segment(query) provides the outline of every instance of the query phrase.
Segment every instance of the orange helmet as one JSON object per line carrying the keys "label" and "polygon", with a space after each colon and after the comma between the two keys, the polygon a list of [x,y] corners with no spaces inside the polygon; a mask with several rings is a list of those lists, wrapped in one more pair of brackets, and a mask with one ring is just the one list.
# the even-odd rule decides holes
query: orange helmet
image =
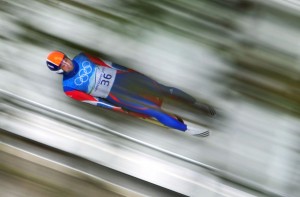
{"label": "orange helmet", "polygon": [[53,51],[48,55],[46,63],[48,67],[51,71],[56,71],[60,70],[60,66],[65,56],[65,54],[59,51]]}

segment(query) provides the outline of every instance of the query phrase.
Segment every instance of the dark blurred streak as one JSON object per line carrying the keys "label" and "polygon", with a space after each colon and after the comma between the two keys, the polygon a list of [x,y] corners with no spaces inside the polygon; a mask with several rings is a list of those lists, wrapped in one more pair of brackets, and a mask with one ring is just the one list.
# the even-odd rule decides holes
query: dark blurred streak
{"label": "dark blurred streak", "polygon": [[26,34],[19,34],[18,37],[24,42],[33,44],[47,48],[50,50],[54,49],[59,50],[63,50],[62,47],[67,47],[91,54],[92,55],[99,56],[104,58],[108,58],[109,56],[110,55],[106,54],[100,52],[85,45],[78,44],[78,42],[70,40],[67,40],[55,35],[50,34],[27,23],[22,21],[17,22],[17,24],[25,30]]}
{"label": "dark blurred streak", "polygon": [[[158,25],[162,29],[180,34],[182,34],[195,40],[199,40],[202,42],[206,43],[208,38],[203,36],[203,32],[216,34],[216,36],[223,36],[227,34],[229,37],[229,33],[220,28],[223,28],[230,30],[236,29],[235,24],[229,20],[225,18],[218,18],[213,14],[208,12],[206,13],[202,13],[194,9],[191,9],[191,6],[185,2],[179,3],[175,1],[163,1],[158,3],[154,1],[143,1],[139,2],[132,2],[128,4],[124,3],[126,8],[134,12],[127,14],[134,20],[143,22],[144,21],[149,22],[149,21],[153,22],[153,26]],[[160,18],[165,18],[165,20],[160,20]],[[143,25],[144,28],[150,28]]]}
{"label": "dark blurred streak", "polygon": [[293,93],[295,92],[288,92],[276,89],[275,89],[260,82],[256,80],[252,80],[248,78],[244,75],[237,74],[233,75],[228,76],[236,80],[233,84],[229,85],[232,89],[247,96],[256,100],[262,101],[265,105],[266,104],[271,107],[275,107],[281,109],[283,113],[289,113],[299,117],[300,115],[300,109],[299,104],[300,104],[298,96]]}
{"label": "dark blurred streak", "polygon": [[[201,23],[200,21],[213,24],[231,30],[236,30],[237,28],[233,21],[229,20],[229,16],[224,15],[223,17],[219,17],[209,12],[204,12],[206,13],[200,12],[196,8],[192,8],[187,2],[182,2],[170,1],[167,3],[162,1],[162,5],[164,5],[168,8],[172,8],[187,15],[188,16],[192,16],[199,20],[198,27],[199,29]],[[223,2],[217,2],[216,4],[219,8],[224,9]],[[248,11],[245,9],[231,9],[230,11],[236,12],[243,11]],[[182,17],[182,16],[178,14],[178,18]],[[187,18],[186,22],[191,19]],[[208,25],[206,28],[210,28]]]}
{"label": "dark blurred streak", "polygon": [[[235,80],[229,86],[234,90],[255,99],[257,99],[269,105],[270,104],[280,108],[286,112],[290,112],[298,116],[300,115],[300,93],[299,95],[300,88],[299,81],[300,79],[297,71],[292,69],[286,69],[287,64],[291,64],[297,61],[297,57],[292,55],[271,50],[265,51],[258,47],[245,47],[238,50],[232,50],[232,55],[233,57],[231,65],[234,70],[226,74],[227,78],[225,81],[230,81]],[[263,58],[259,56],[263,53],[268,54],[269,58]],[[279,62],[273,59],[275,58],[280,58],[285,61]],[[258,52],[253,53],[254,49]]]}
{"label": "dark blurred streak", "polygon": [[217,4],[219,6],[225,7],[225,6],[230,8],[231,9],[238,11],[244,12],[242,11],[248,10],[254,6],[255,4],[255,3],[248,0],[212,0],[212,2]]}

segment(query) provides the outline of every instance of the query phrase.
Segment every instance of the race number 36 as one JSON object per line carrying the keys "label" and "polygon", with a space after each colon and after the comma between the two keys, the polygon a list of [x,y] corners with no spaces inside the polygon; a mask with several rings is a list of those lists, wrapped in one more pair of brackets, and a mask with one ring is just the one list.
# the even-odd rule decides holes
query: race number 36
{"label": "race number 36", "polygon": [[106,98],[108,95],[113,85],[116,75],[116,70],[110,68],[104,67],[98,67],[96,71],[95,82],[96,83],[91,93],[92,93],[92,95],[97,97]]}
{"label": "race number 36", "polygon": [[101,85],[109,86],[110,84],[110,80],[112,77],[112,75],[110,74],[105,74],[104,72],[103,77],[103,78],[100,82]]}

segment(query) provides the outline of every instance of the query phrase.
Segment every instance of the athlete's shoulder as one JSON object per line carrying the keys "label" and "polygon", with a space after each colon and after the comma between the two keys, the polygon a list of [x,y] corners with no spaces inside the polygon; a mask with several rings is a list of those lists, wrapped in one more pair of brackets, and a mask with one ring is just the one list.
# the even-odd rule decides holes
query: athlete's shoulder
{"label": "athlete's shoulder", "polygon": [[86,54],[82,52],[78,54],[72,59],[76,61],[77,60],[88,58]]}
{"label": "athlete's shoulder", "polygon": [[96,57],[87,53],[80,53],[79,55],[78,53],[78,58],[86,58],[95,64],[100,66],[107,67],[117,70],[119,72],[135,72],[135,71],[131,69],[126,67],[112,62],[107,60],[101,59],[103,58]]}

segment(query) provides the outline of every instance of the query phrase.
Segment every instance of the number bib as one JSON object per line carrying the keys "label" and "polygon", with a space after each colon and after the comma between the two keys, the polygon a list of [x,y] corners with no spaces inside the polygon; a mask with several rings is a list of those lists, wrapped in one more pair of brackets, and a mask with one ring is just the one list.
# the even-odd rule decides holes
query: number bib
{"label": "number bib", "polygon": [[110,92],[111,89],[113,85],[116,75],[116,70],[106,67],[102,67],[102,66],[96,68],[95,81],[95,85],[93,89],[92,90],[91,95],[95,96],[96,97],[106,98]]}

